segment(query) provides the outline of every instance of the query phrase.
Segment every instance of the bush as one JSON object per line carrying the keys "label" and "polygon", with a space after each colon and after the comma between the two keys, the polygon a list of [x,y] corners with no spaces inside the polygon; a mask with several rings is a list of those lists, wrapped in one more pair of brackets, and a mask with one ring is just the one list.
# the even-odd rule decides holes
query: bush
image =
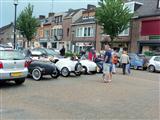
{"label": "bush", "polygon": [[79,54],[78,53],[66,52],[65,55],[65,57],[73,57],[71,56],[76,55],[78,58],[79,56]]}
{"label": "bush", "polygon": [[143,53],[147,56],[154,56],[156,54],[152,51],[146,51]]}

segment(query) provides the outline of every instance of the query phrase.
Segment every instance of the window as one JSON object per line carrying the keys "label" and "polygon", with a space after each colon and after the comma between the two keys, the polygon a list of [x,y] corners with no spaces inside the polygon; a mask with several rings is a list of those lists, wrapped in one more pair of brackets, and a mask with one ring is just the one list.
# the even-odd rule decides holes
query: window
{"label": "window", "polygon": [[120,32],[119,36],[128,36],[129,34],[129,28],[125,29],[121,34]]}
{"label": "window", "polygon": [[69,35],[69,28],[67,28],[67,38]]}
{"label": "window", "polygon": [[62,16],[59,17],[59,22],[62,22]]}
{"label": "window", "polygon": [[51,37],[55,36],[54,35],[54,30],[52,28],[51,33]]}
{"label": "window", "polygon": [[54,36],[57,36],[57,29],[54,29]]}
{"label": "window", "polygon": [[160,9],[160,0],[158,0],[157,8]]}
{"label": "window", "polygon": [[88,36],[91,36],[91,28],[89,26],[88,31]]}
{"label": "window", "polygon": [[57,36],[62,36],[63,34],[63,29],[57,29]]}
{"label": "window", "polygon": [[156,57],[155,56],[154,61],[160,61],[160,57]]}
{"label": "window", "polygon": [[45,30],[44,33],[44,37],[47,38],[49,37],[49,30]]}
{"label": "window", "polygon": [[133,2],[128,2],[124,4],[124,8],[126,8],[127,7],[130,11],[130,13],[134,13],[134,9],[135,3]]}
{"label": "window", "polygon": [[76,31],[76,37],[93,37],[95,33],[95,29],[91,27],[79,27],[81,28],[77,28]]}
{"label": "window", "polygon": [[84,36],[87,36],[87,30],[88,32],[87,28],[84,28]]}

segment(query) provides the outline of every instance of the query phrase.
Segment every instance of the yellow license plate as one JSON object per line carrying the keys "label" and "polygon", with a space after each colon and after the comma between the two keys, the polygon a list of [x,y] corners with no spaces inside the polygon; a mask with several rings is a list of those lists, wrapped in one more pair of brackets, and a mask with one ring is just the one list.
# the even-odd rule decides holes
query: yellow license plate
{"label": "yellow license plate", "polygon": [[12,78],[13,77],[17,77],[22,76],[22,73],[20,72],[14,72],[16,73],[11,73]]}

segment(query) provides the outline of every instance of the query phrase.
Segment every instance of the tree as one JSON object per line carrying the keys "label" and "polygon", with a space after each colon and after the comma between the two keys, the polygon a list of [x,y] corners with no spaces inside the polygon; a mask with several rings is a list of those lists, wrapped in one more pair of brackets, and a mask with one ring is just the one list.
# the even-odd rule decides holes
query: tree
{"label": "tree", "polygon": [[17,19],[17,28],[23,36],[27,39],[27,44],[29,48],[29,43],[33,38],[36,32],[37,28],[37,27],[39,24],[39,23],[35,17],[33,15],[33,5],[29,4],[28,5],[23,11],[22,11]]}
{"label": "tree", "polygon": [[96,10],[96,19],[99,25],[100,25],[104,28],[103,29],[104,34],[106,34],[110,36],[111,42],[111,46],[113,46],[114,38],[115,38],[122,32],[129,27],[129,22],[131,19],[133,15],[127,7],[124,8],[124,4],[123,0],[100,0],[99,4],[100,8],[99,6]]}

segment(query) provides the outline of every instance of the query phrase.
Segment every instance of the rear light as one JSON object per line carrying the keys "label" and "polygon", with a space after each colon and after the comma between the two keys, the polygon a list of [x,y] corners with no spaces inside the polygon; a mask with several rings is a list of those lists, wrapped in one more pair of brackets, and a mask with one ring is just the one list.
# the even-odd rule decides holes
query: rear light
{"label": "rear light", "polygon": [[3,67],[3,63],[1,61],[0,63],[0,69],[4,68]]}

